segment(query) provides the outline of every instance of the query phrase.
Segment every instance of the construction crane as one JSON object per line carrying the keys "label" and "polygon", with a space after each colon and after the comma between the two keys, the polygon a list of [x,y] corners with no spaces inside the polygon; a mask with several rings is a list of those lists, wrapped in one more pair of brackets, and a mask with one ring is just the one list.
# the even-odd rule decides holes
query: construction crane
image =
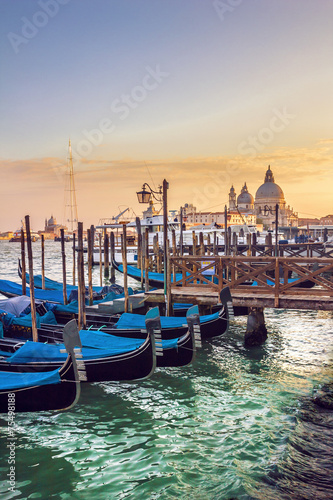
{"label": "construction crane", "polygon": [[112,217],[112,220],[117,223],[118,223],[119,218],[125,213],[130,210],[128,209],[130,208],[127,208],[121,212],[116,216]]}

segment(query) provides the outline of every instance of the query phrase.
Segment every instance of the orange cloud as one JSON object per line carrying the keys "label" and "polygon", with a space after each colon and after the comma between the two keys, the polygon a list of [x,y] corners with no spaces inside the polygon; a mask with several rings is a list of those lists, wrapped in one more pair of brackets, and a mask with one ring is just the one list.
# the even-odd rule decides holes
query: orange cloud
{"label": "orange cloud", "polygon": [[[166,177],[170,186],[168,193],[169,208],[177,209],[185,203],[194,203],[201,211],[214,206],[215,210],[223,209],[228,199],[228,193],[232,184],[238,194],[245,181],[253,196],[264,180],[265,171],[270,163],[276,181],[283,189],[287,203],[302,213],[309,211],[309,202],[314,212],[323,215],[333,211],[331,189],[333,182],[333,156],[331,147],[332,139],[323,139],[309,148],[293,148],[281,147],[252,158],[240,156],[198,157],[137,160],[133,158],[114,159],[110,160],[102,158],[86,159],[74,163],[75,179],[77,194],[79,218],[86,225],[97,224],[100,218],[109,217],[119,212],[118,206],[132,207],[139,215],[143,209],[136,201],[136,193],[146,181],[155,189]],[[10,213],[2,209],[0,217],[0,231],[16,227],[24,215],[29,214],[34,217],[35,223],[34,227],[43,228],[44,219],[52,214],[61,222],[64,206],[64,194],[67,164],[63,158],[49,158],[25,159],[24,161],[0,159],[0,173],[2,180],[0,191],[1,202],[11,207]],[[16,199],[13,204],[13,193]]]}

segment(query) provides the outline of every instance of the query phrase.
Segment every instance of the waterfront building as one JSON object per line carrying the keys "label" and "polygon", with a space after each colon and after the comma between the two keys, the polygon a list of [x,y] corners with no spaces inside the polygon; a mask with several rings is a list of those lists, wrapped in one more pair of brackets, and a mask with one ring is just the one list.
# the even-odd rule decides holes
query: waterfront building
{"label": "waterfront building", "polygon": [[56,237],[60,237],[60,230],[63,229],[65,230],[63,231],[67,231],[67,227],[57,223],[56,218],[51,215],[51,218],[47,220],[46,218],[45,220],[45,224],[44,231],[40,231],[39,233],[44,235],[45,240],[46,239],[53,239]]}
{"label": "waterfront building", "polygon": [[271,229],[275,228],[276,212],[276,205],[278,205],[278,223],[279,227],[297,227],[298,223],[298,216],[290,206],[286,204],[284,194],[281,188],[275,181],[273,173],[269,165],[263,183],[257,190],[254,198],[248,190],[246,182],[242,188],[236,203],[236,195],[234,186],[231,187],[229,194],[229,212],[233,213],[237,207],[239,213],[249,218],[253,215],[254,224],[263,224],[264,228]]}
{"label": "waterfront building", "polygon": [[260,218],[265,226],[271,229],[274,227],[276,216],[275,209],[278,204],[278,223],[280,227],[298,227],[298,214],[294,212],[292,208],[288,205],[286,203],[283,191],[279,185],[275,183],[274,176],[269,165],[265,175],[264,183],[258,188],[255,196],[254,209],[257,216],[257,220]]}

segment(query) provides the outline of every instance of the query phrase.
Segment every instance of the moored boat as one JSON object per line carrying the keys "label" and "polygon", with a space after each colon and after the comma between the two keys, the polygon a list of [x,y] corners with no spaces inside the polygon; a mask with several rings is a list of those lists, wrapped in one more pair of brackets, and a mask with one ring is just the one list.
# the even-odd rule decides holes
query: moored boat
{"label": "moored boat", "polygon": [[[82,354],[85,365],[88,382],[131,380],[147,378],[153,374],[156,366],[156,356],[154,332],[147,325],[146,338],[142,339],[133,339],[116,337],[100,332],[92,333],[88,331],[80,331],[80,337],[83,345]],[[64,362],[63,346],[59,344],[45,344],[40,342],[20,341],[14,339],[2,338],[0,344],[2,355],[0,359],[0,370],[21,372],[26,371],[47,371],[58,369]],[[55,340],[59,341],[59,336]]]}
{"label": "moored boat", "polygon": [[[66,410],[72,408],[78,401],[80,394],[80,380],[85,378],[84,364],[80,360],[78,364],[76,358],[80,356],[79,348],[80,346],[80,341],[77,330],[72,321],[71,324],[66,325],[64,329],[64,341],[67,353],[67,358],[60,368],[45,372],[34,371],[30,373],[17,371],[0,371],[0,413],[5,413],[12,415],[18,412],[24,412],[58,410]],[[0,361],[5,357],[2,354]]]}

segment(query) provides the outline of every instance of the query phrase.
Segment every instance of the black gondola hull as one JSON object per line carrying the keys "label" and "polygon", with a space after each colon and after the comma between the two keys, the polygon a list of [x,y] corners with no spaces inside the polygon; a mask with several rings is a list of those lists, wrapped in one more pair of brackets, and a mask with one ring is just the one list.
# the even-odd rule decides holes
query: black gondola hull
{"label": "black gondola hull", "polygon": [[[87,382],[116,381],[126,381],[144,379],[152,375],[156,366],[156,361],[155,342],[153,336],[149,334],[144,343],[137,350],[103,358],[89,359],[83,359],[86,371]],[[30,372],[37,371],[48,371],[56,369],[60,367],[61,363],[57,361],[46,361],[23,363],[9,363],[4,360],[0,360],[0,371]],[[4,344],[5,339],[1,339],[1,344]]]}
{"label": "black gondola hull", "polygon": [[75,404],[78,399],[80,391],[80,382],[75,382],[75,376],[74,369],[71,357],[68,358],[64,365],[60,368],[59,373],[61,378],[61,382],[57,384],[50,384],[24,388],[5,390],[0,390],[0,413],[8,413],[13,406],[15,413],[20,412],[51,411],[49,410],[64,410],[69,409]]}

